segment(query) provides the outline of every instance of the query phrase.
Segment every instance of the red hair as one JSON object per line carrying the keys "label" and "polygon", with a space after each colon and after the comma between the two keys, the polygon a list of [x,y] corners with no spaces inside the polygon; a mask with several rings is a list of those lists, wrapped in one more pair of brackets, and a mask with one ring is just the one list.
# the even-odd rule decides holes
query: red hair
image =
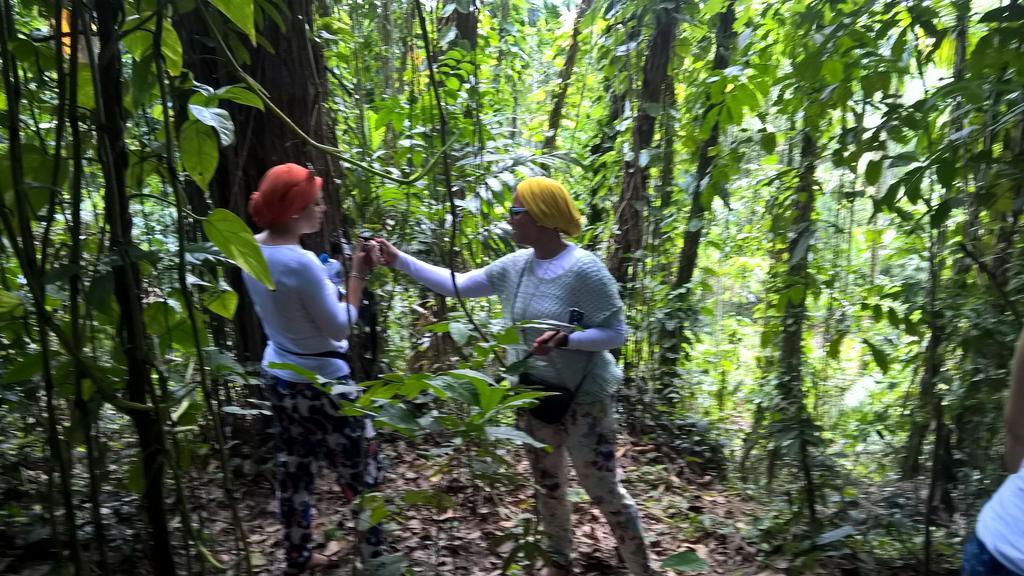
{"label": "red hair", "polygon": [[312,170],[290,162],[272,167],[262,177],[255,192],[251,194],[248,205],[248,211],[256,225],[264,229],[273,228],[300,213],[312,202],[322,185],[322,179]]}

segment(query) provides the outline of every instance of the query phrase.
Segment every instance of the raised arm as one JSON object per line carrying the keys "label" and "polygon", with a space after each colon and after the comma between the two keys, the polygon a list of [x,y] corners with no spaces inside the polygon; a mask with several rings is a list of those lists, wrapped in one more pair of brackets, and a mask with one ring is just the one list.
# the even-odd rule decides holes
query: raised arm
{"label": "raised arm", "polygon": [[465,273],[457,273],[453,276],[449,269],[428,264],[402,252],[382,238],[371,241],[375,247],[375,258],[377,263],[395,268],[405,273],[428,288],[445,296],[456,296],[456,286],[461,297],[482,297],[494,295],[495,291],[487,279],[484,267]]}
{"label": "raised arm", "polygon": [[[339,302],[337,286],[328,278],[326,267],[313,263],[311,258],[310,265],[298,268],[295,273],[302,275],[301,281],[296,283],[303,307],[307,310],[312,320],[323,333],[332,340],[339,341],[347,337],[358,320],[358,300],[353,302],[352,294],[362,295],[362,279],[350,278],[348,297],[346,302]],[[361,275],[365,277],[365,270]]]}

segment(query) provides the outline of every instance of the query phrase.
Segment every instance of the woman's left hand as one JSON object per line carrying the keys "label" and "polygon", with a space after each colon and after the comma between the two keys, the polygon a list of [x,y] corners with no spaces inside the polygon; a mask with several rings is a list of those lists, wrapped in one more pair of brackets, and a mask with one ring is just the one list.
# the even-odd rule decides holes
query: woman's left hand
{"label": "woman's left hand", "polygon": [[547,331],[535,340],[531,353],[537,356],[543,356],[548,354],[553,350],[562,346],[568,341],[568,334],[555,330]]}

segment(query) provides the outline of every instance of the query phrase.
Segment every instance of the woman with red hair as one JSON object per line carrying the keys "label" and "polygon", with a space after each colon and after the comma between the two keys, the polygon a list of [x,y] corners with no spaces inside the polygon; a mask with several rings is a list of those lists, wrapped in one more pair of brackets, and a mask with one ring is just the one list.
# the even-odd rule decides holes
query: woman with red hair
{"label": "woman with red hair", "polygon": [[[322,181],[312,170],[291,163],[274,166],[264,175],[249,202],[249,212],[256,225],[264,229],[256,237],[277,289],[271,290],[247,274],[243,279],[268,338],[262,361],[266,388],[276,419],[276,447],[279,470],[278,496],[286,546],[287,575],[332,565],[335,560],[311,551],[312,504],[318,459],[325,461],[337,474],[338,481],[350,504],[362,493],[378,485],[381,474],[372,424],[368,418],[339,414],[340,400],[354,400],[358,394],[347,359],[348,344],[346,339],[357,320],[364,283],[373,264],[367,254],[358,249],[352,252],[346,300],[339,303],[337,289],[315,254],[300,247],[300,236],[320,230],[325,209],[321,191]],[[358,534],[360,554],[364,562],[380,555],[383,537],[379,526]],[[279,365],[290,364],[337,383],[329,390]]]}

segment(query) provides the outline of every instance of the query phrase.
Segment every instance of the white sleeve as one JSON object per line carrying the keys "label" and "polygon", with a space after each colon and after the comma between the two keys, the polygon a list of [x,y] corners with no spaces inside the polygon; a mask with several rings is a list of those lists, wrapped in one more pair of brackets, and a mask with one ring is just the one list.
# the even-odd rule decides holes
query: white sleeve
{"label": "white sleeve", "polygon": [[571,334],[566,348],[572,350],[590,351],[594,352],[619,348],[626,343],[627,335],[627,327],[624,320],[620,315],[618,324],[612,327],[593,327]]}
{"label": "white sleeve", "polygon": [[403,252],[399,252],[399,258],[396,264],[396,268],[404,272],[428,288],[445,296],[455,296],[455,286],[461,297],[482,297],[494,295],[496,292],[487,279],[486,268],[481,268],[465,273],[456,273],[454,287],[452,280],[452,274],[449,269],[425,263]]}
{"label": "white sleeve", "polygon": [[303,305],[307,310],[314,322],[326,336],[333,340],[338,341],[345,339],[358,320],[358,309],[352,305],[339,301],[337,287],[328,277],[326,268],[317,261],[315,265],[311,261],[309,266],[299,267],[296,271],[304,276],[303,281],[298,283],[299,296]]}

